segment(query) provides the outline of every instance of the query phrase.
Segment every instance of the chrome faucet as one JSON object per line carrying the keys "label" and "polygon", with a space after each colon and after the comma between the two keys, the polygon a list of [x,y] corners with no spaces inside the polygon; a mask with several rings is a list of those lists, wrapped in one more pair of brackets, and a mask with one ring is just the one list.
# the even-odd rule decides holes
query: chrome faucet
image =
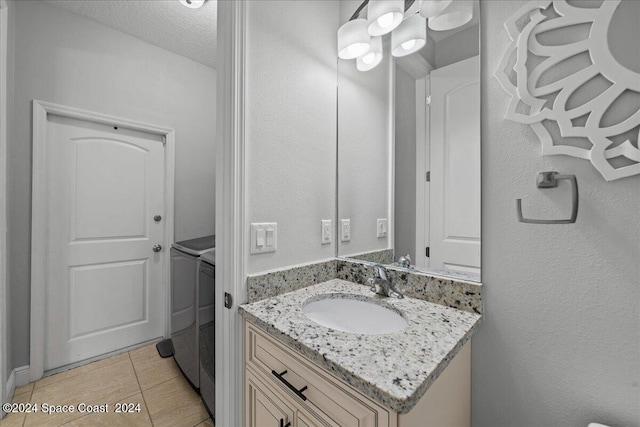
{"label": "chrome faucet", "polygon": [[402,256],[400,257],[397,263],[398,266],[409,269],[411,268],[411,259],[410,254],[406,254],[408,255]]}
{"label": "chrome faucet", "polygon": [[390,297],[394,295],[399,299],[404,298],[403,294],[396,289],[393,285],[391,280],[389,279],[387,269],[383,265],[379,264],[373,264],[372,266],[374,270],[374,277],[368,279],[367,282],[368,284],[372,285],[371,291],[386,297]]}

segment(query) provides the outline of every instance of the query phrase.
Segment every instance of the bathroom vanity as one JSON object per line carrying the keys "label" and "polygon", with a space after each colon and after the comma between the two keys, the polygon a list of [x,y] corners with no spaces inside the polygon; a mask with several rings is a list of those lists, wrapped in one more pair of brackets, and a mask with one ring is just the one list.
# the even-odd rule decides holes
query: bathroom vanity
{"label": "bathroom vanity", "polygon": [[[481,320],[481,315],[414,298],[382,298],[371,292],[369,287],[339,279],[332,280],[242,306],[241,311],[245,319],[245,390],[244,425],[256,427],[269,426],[470,426],[470,338]],[[325,300],[329,303],[344,299],[353,300],[382,307],[400,313],[407,325],[394,332],[378,334],[371,331],[356,333],[325,327],[310,318],[305,309],[311,302]]]}

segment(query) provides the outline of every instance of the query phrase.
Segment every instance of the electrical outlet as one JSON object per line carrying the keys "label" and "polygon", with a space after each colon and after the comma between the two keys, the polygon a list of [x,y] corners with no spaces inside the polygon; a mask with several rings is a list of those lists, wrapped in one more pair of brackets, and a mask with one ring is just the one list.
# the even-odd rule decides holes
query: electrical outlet
{"label": "electrical outlet", "polygon": [[350,219],[342,219],[341,222],[341,240],[342,242],[346,242],[350,241]]}
{"label": "electrical outlet", "polygon": [[386,218],[382,218],[384,219],[377,219],[377,237],[380,238],[387,237],[388,231],[388,222]]}
{"label": "electrical outlet", "polygon": [[332,239],[332,233],[331,220],[321,220],[321,243],[323,244],[327,244],[331,243]]}

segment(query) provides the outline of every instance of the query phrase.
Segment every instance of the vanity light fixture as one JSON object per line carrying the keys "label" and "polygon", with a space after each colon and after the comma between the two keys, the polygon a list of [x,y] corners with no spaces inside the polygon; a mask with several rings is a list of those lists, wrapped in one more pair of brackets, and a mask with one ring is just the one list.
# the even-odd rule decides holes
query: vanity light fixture
{"label": "vanity light fixture", "polygon": [[354,19],[347,22],[339,28],[337,36],[338,40],[338,56],[343,59],[353,59],[361,56],[367,53],[371,47],[371,38],[367,30],[368,26],[367,19]]}
{"label": "vanity light fixture", "polygon": [[182,4],[187,7],[193,9],[197,9],[201,7],[202,7],[206,0],[179,0],[181,4]]}
{"label": "vanity light fixture", "polygon": [[429,28],[436,31],[444,31],[453,29],[462,26],[471,20],[473,16],[473,2],[469,0],[455,0],[438,15],[430,18],[428,21]]}
{"label": "vanity light fixture", "polygon": [[422,48],[426,43],[426,20],[418,14],[416,14],[405,19],[402,23],[391,35],[391,51],[393,56],[398,57],[406,56],[415,52]]}
{"label": "vanity light fixture", "polygon": [[383,57],[382,38],[380,37],[373,37],[371,40],[371,48],[369,52],[357,58],[356,62],[358,71],[368,71],[376,67],[381,62]]}
{"label": "vanity light fixture", "polygon": [[431,18],[439,14],[447,8],[451,4],[453,0],[424,0],[421,5],[420,10],[420,15],[425,18]]}
{"label": "vanity light fixture", "polygon": [[[391,33],[391,54],[395,57],[406,56],[416,52],[426,45],[427,35],[427,21],[430,29],[438,31],[450,30],[468,23],[473,17],[473,0],[364,0],[349,20],[338,29],[338,56],[342,59],[356,59],[357,70],[364,71],[371,70],[382,61],[382,40],[378,40],[384,35]],[[367,10],[367,19],[360,18],[365,6]],[[182,2],[203,0],[179,0]]]}
{"label": "vanity light fixture", "polygon": [[367,7],[368,33],[372,36],[380,36],[388,33],[392,31],[400,25],[404,17],[405,4],[405,0],[369,0]]}

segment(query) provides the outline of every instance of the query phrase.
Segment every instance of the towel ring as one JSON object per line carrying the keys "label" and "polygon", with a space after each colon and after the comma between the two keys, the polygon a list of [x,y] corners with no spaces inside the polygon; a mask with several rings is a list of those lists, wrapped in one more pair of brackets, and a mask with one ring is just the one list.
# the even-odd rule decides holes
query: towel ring
{"label": "towel ring", "polygon": [[522,199],[516,199],[518,221],[523,223],[540,224],[568,224],[576,222],[578,211],[578,200],[579,200],[577,179],[575,175],[564,174],[560,174],[557,172],[552,171],[550,172],[539,172],[537,178],[537,188],[554,188],[558,186],[558,180],[569,180],[571,184],[572,194],[572,211],[569,219],[552,220],[542,219],[536,219],[524,218],[522,211]]}

